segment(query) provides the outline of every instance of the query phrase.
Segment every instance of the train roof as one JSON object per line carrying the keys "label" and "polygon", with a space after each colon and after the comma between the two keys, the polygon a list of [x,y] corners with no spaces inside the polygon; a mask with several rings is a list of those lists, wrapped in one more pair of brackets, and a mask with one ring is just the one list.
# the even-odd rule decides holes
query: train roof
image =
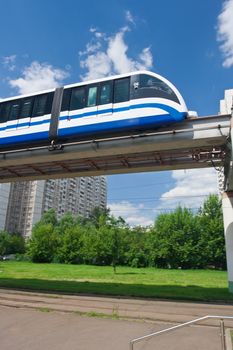
{"label": "train roof", "polygon": [[[162,76],[156,73],[150,71],[144,70],[137,70],[139,71],[128,72],[123,74],[115,75],[97,79],[85,81],[83,81],[62,86],[65,88],[63,89],[92,84],[111,80],[118,79],[134,75],[143,74],[147,74],[155,77],[163,81],[169,85],[174,91],[178,96],[182,98],[179,92],[173,84],[168,80]],[[52,92],[54,92],[57,87],[60,87],[58,86],[53,88],[44,90],[36,91],[33,92],[29,94],[26,94],[8,97],[6,98],[0,99],[0,103],[10,101],[16,99],[29,97],[47,93]]]}

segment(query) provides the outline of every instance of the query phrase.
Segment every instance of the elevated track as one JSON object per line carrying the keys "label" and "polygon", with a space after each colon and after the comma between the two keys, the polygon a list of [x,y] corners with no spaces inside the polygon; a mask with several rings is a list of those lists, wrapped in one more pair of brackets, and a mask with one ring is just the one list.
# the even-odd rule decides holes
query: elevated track
{"label": "elevated track", "polygon": [[206,117],[190,118],[181,123],[174,124],[168,128],[162,128],[155,130],[114,137],[81,141],[31,148],[7,151],[0,151],[0,182],[8,182],[54,178],[82,176],[94,176],[103,174],[107,175],[111,174],[141,172],[211,167],[219,167],[224,166],[231,148],[229,139],[230,133],[231,115],[218,115]]}

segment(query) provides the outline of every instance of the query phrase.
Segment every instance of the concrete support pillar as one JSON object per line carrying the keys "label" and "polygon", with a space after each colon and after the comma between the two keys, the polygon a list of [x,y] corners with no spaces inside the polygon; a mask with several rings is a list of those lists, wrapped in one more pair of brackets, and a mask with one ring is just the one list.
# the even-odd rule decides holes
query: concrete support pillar
{"label": "concrete support pillar", "polygon": [[233,191],[231,191],[223,193],[222,202],[223,213],[224,225],[225,236],[226,246],[227,269],[228,271],[228,282],[229,290],[232,294],[233,292]]}

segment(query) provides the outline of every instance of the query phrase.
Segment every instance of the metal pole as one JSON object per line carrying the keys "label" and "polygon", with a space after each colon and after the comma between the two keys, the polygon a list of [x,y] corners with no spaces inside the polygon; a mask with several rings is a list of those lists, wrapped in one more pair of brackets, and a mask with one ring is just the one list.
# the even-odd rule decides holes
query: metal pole
{"label": "metal pole", "polygon": [[134,343],[140,342],[144,340],[148,339],[161,334],[170,332],[175,330],[181,328],[209,319],[220,319],[220,329],[222,337],[221,336],[222,342],[221,340],[222,346],[222,350],[226,350],[225,337],[225,331],[223,319],[233,320],[233,316],[226,316],[208,315],[203,317],[190,321],[165,329],[137,338],[134,339],[130,341],[129,350],[133,350],[133,347]]}
{"label": "metal pole", "polygon": [[221,340],[222,350],[226,350],[225,335],[225,331],[224,322],[222,318],[220,321],[220,332]]}

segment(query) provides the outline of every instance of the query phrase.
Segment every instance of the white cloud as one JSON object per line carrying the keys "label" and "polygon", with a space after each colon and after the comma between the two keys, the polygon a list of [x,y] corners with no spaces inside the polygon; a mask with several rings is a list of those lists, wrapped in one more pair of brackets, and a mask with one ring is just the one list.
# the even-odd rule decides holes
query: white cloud
{"label": "white cloud", "polygon": [[126,10],[125,15],[126,21],[135,25],[135,20],[132,14],[129,10]]}
{"label": "white cloud", "polygon": [[101,48],[101,43],[97,41],[96,43],[88,43],[86,47],[86,52],[84,52],[88,54],[94,52],[95,52]]}
{"label": "white cloud", "polygon": [[67,72],[63,70],[55,68],[51,65],[44,63],[40,63],[35,61],[29,66],[24,68],[22,73],[22,77],[15,79],[9,80],[10,86],[17,89],[20,94],[25,94],[30,93],[41,90],[47,89],[54,88],[60,85],[63,80],[68,76]]}
{"label": "white cloud", "polygon": [[86,80],[97,79],[108,75],[111,71],[111,61],[107,54],[103,52],[98,52],[95,54],[88,55],[86,59],[81,61],[80,64],[81,68],[83,68],[87,70],[86,74],[80,77],[84,80]]}
{"label": "white cloud", "polygon": [[94,33],[94,36],[97,38],[101,38],[105,36],[105,34],[100,32],[96,27],[92,27],[88,30],[92,33]]}
{"label": "white cloud", "polygon": [[132,13],[128,10],[126,10],[125,15],[126,20],[131,23],[134,24],[135,24],[135,23]]}
{"label": "white cloud", "polygon": [[166,192],[161,196],[159,208],[175,208],[179,205],[184,206],[190,208],[199,208],[208,195],[212,193],[217,193],[217,175],[216,170],[207,168],[209,169],[200,169],[180,170],[176,170],[172,172],[172,176],[175,181],[175,186],[170,190]]}
{"label": "white cloud", "polygon": [[16,59],[17,56],[15,55],[12,55],[8,56],[2,57],[2,63],[4,67],[10,71],[14,71],[16,67],[15,63]]}
{"label": "white cloud", "polygon": [[[129,47],[126,42],[125,37],[126,33],[130,31],[130,26],[125,26],[119,30],[114,36],[108,36],[104,33],[99,32],[96,28],[90,28],[90,31],[94,36],[86,46],[84,51],[78,52],[81,58],[80,63],[81,68],[86,70],[85,74],[81,76],[81,80],[87,80],[99,78],[114,74],[120,74],[141,69],[150,69],[153,64],[153,58],[151,52],[150,47],[147,47],[142,50],[135,59],[130,57],[128,53]],[[126,11],[126,17],[128,22],[132,23],[133,18],[129,11]]]}
{"label": "white cloud", "polygon": [[220,47],[220,48],[223,53],[224,59],[223,66],[227,68],[233,66],[233,0],[226,0],[223,5],[222,11],[218,17],[218,40],[222,43]]}
{"label": "white cloud", "polygon": [[90,27],[89,31],[92,33],[96,32],[97,30],[97,28],[95,27]]}
{"label": "white cloud", "polygon": [[111,61],[113,66],[113,70],[117,73],[119,74],[134,70],[134,61],[127,56],[128,47],[124,41],[124,37],[125,31],[121,31],[115,34],[115,36],[110,38],[109,41],[107,52],[107,54]]}
{"label": "white cloud", "polygon": [[144,208],[144,204],[133,204],[128,201],[119,201],[121,202],[109,203],[108,206],[110,209],[112,214],[117,217],[121,216],[130,226],[148,226],[152,224],[154,220],[149,217],[151,216],[142,214]]}
{"label": "white cloud", "polygon": [[[153,58],[149,47],[143,49],[139,56],[140,60],[137,67],[139,69],[145,69],[145,67],[149,67],[148,68],[152,67],[153,63]],[[140,62],[141,60],[141,64]]]}

